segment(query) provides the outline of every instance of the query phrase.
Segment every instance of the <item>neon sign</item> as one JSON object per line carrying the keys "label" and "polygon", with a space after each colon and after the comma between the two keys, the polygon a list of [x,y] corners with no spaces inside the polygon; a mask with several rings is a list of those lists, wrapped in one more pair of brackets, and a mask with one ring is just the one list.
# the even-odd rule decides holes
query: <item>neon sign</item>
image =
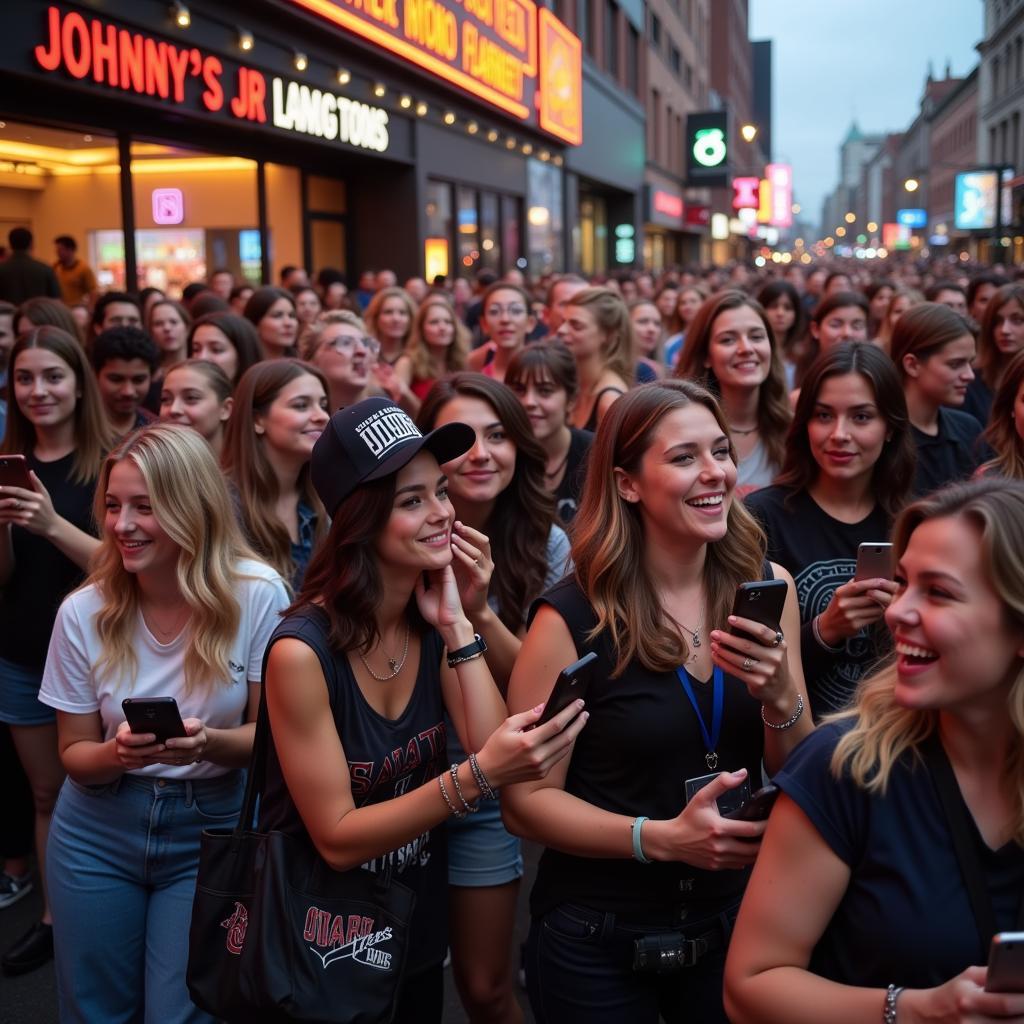
{"label": "neon sign", "polygon": [[63,72],[75,79],[178,105],[191,104],[210,114],[224,113],[236,120],[270,125],[281,130],[384,153],[389,144],[387,111],[280,77],[270,78],[255,68],[240,64],[232,80],[221,59],[194,47],[184,47],[95,18],[50,6],[47,11],[47,40],[32,49],[36,64],[46,72]]}
{"label": "neon sign", "polygon": [[732,207],[737,210],[745,208],[757,208],[759,204],[759,188],[761,183],[759,178],[751,176],[733,178],[732,182],[733,192]]}

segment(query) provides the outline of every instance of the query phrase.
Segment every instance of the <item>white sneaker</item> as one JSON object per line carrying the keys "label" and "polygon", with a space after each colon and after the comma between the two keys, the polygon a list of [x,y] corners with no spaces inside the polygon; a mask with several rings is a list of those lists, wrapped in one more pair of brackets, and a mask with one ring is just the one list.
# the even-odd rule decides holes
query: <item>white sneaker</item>
{"label": "white sneaker", "polygon": [[0,910],[10,906],[31,892],[33,888],[31,873],[26,873],[20,876],[13,876],[5,872],[0,872]]}

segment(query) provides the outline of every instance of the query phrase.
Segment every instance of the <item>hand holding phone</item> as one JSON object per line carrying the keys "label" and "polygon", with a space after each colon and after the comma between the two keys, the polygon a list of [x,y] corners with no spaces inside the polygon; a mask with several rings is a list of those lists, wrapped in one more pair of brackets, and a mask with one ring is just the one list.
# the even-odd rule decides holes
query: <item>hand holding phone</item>
{"label": "hand holding phone", "polygon": [[175,698],[171,697],[158,697],[154,698],[127,698],[122,701],[122,710],[133,734],[154,734],[156,744],[163,744],[171,737],[187,737],[188,733],[181,718]]}
{"label": "hand holding phone", "polygon": [[994,936],[991,945],[985,987],[986,992],[1007,993],[1024,993],[1024,932],[1003,932]]}
{"label": "hand holding phone", "polygon": [[743,821],[760,821],[767,820],[773,806],[781,791],[775,784],[769,783],[750,796],[740,807],[723,814],[723,816],[732,820]]}
{"label": "hand holding phone", "polygon": [[0,455],[0,487],[16,487],[30,491],[35,490],[30,476],[25,456],[18,454]]}
{"label": "hand holding phone", "polygon": [[585,700],[592,677],[594,664],[597,660],[597,653],[590,652],[582,658],[564,668],[557,677],[540,718],[533,728],[535,728],[549,721],[576,700]]}
{"label": "hand holding phone", "polygon": [[854,581],[874,579],[880,579],[891,580],[893,575],[892,556],[892,544],[885,542],[874,542],[859,544]]}
{"label": "hand holding phone", "polygon": [[[741,583],[737,588],[732,611],[733,616],[750,620],[766,626],[774,632],[778,631],[785,605],[788,588],[787,580],[773,579],[761,581]],[[731,635],[763,645],[763,640],[740,628],[734,626],[730,628]]]}

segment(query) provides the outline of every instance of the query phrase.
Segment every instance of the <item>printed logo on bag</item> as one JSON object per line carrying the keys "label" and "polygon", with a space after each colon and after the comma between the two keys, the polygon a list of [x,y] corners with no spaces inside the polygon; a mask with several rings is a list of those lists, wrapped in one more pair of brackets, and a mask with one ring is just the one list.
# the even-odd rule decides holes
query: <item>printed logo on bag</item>
{"label": "printed logo on bag", "polygon": [[248,916],[246,908],[240,902],[235,902],[235,909],[232,915],[221,923],[221,927],[227,929],[226,947],[229,953],[240,956],[244,942],[248,923]]}
{"label": "printed logo on bag", "polygon": [[335,915],[311,905],[307,911],[303,939],[313,944],[308,947],[321,961],[325,969],[337,960],[348,959],[367,967],[387,971],[392,970],[393,955],[381,947],[393,940],[392,928],[388,926],[380,930],[374,931],[375,919],[359,915]]}
{"label": "printed logo on bag", "polygon": [[393,446],[402,440],[423,436],[408,415],[396,407],[387,407],[374,413],[356,426],[356,433],[367,446],[372,454],[379,459]]}

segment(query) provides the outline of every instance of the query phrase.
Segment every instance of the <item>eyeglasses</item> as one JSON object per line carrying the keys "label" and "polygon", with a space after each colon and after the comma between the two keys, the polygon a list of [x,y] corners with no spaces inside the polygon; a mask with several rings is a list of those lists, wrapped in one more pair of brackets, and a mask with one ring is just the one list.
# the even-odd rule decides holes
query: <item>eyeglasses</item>
{"label": "eyeglasses", "polygon": [[506,306],[496,305],[492,305],[487,308],[484,315],[490,318],[496,318],[506,314],[511,317],[519,317],[525,315],[527,311],[526,307],[521,304],[513,304]]}
{"label": "eyeglasses", "polygon": [[371,355],[377,355],[381,349],[378,341],[368,336],[358,337],[347,335],[340,335],[329,341],[323,342],[323,346],[338,352],[350,352],[358,341]]}

